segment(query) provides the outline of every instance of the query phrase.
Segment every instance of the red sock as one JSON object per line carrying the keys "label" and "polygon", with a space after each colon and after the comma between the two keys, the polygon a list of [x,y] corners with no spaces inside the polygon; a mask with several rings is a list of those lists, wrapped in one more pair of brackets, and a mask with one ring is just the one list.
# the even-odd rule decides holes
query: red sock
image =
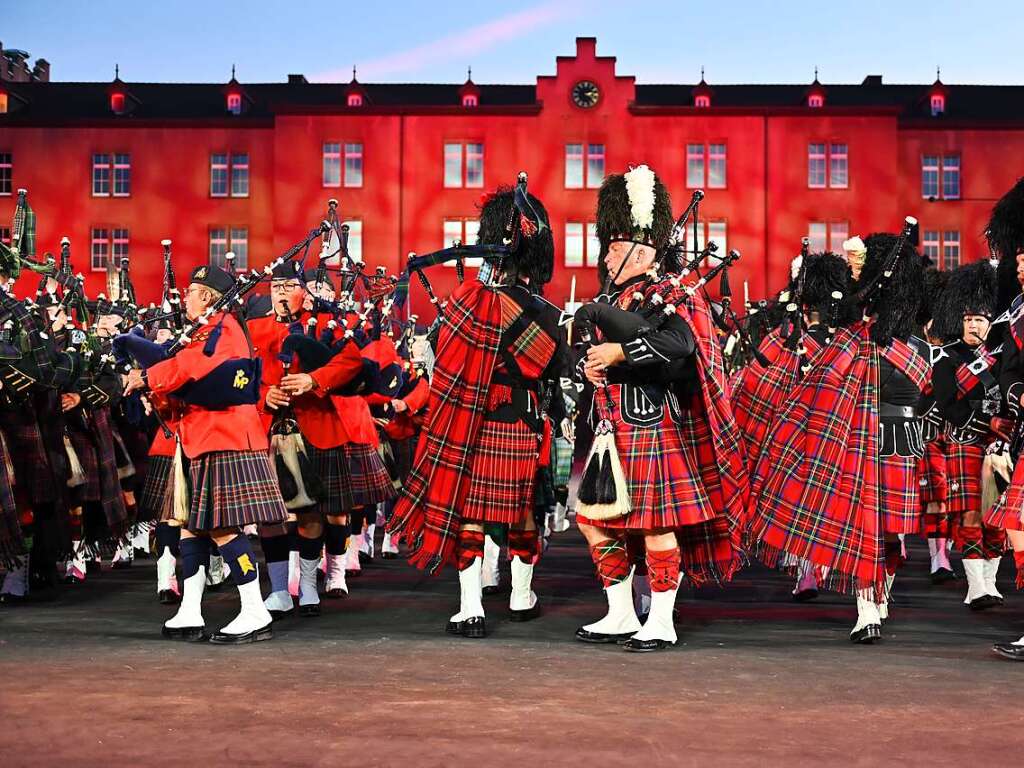
{"label": "red sock", "polygon": [[647,550],[646,559],[650,584],[652,592],[665,592],[673,590],[678,586],[680,577],[680,565],[681,559],[679,547],[661,551]]}
{"label": "red sock", "polygon": [[963,559],[985,559],[985,553],[983,543],[983,532],[981,526],[964,526],[960,525],[955,528],[954,543],[960,549]]}
{"label": "red sock", "polygon": [[593,546],[590,551],[602,584],[606,588],[622,582],[630,575],[630,563],[625,542],[617,539],[606,539]]}
{"label": "red sock", "polygon": [[889,575],[894,575],[899,567],[903,564],[902,548],[900,540],[894,541],[885,541],[885,563],[886,570]]}
{"label": "red sock", "polygon": [[538,553],[539,536],[537,530],[524,530],[510,529],[508,533],[508,549],[510,557],[518,557],[524,562],[528,564],[533,561]]}
{"label": "red sock", "polygon": [[1007,551],[1007,539],[1005,530],[1001,528],[982,524],[982,532],[983,546],[986,559],[992,559],[1001,557]]}
{"label": "red sock", "polygon": [[461,571],[472,565],[474,558],[483,558],[484,548],[484,532],[475,530],[468,530],[464,528],[459,531],[456,549],[457,568]]}

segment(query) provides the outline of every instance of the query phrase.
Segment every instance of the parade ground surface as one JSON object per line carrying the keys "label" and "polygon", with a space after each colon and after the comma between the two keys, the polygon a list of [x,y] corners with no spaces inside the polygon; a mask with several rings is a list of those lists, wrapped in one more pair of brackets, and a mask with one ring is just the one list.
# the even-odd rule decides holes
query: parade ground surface
{"label": "parade ground surface", "polygon": [[[962,582],[933,587],[927,577],[927,552],[918,542],[896,586],[893,614],[879,646],[853,646],[847,638],[855,614],[852,599],[824,594],[811,604],[792,602],[789,579],[759,567],[746,568],[728,589],[680,590],[680,646],[662,653],[634,656],[614,646],[586,646],[573,640],[574,629],[601,616],[604,603],[579,535],[572,531],[557,536],[535,578],[545,613],[530,624],[507,622],[507,594],[485,598],[490,636],[483,641],[449,637],[441,631],[457,600],[454,574],[428,578],[400,561],[374,561],[352,584],[351,598],[325,602],[322,618],[279,621],[274,640],[240,648],[163,641],[159,625],[173,610],[156,603],[153,560],[140,560],[129,570],[103,572],[79,587],[62,589],[55,602],[0,609],[0,766],[254,765],[281,766],[589,765],[736,766],[1013,765],[1024,743],[1024,716],[1018,696],[1024,667],[992,655],[991,643],[1024,633],[1024,596],[1012,592],[1011,562],[1003,562],[1004,607],[973,615],[962,603]],[[237,592],[228,585],[205,601],[206,626],[218,628],[237,611]]]}

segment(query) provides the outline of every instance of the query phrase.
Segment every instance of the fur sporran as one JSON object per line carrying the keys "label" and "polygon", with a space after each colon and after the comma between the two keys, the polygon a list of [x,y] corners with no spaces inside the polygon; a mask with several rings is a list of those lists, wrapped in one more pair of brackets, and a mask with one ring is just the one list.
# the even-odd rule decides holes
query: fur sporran
{"label": "fur sporran", "polygon": [[578,493],[578,514],[588,519],[597,521],[621,518],[631,512],[631,503],[628,486],[615,442],[615,432],[613,423],[605,418],[600,421],[595,429],[594,438],[585,466]]}
{"label": "fur sporran", "polygon": [[64,446],[68,460],[69,470],[69,475],[66,485],[70,488],[75,488],[84,484],[87,479],[79,458],[75,449],[68,436],[64,435],[63,440]]}
{"label": "fur sporran", "polygon": [[1007,448],[1001,444],[997,449],[986,453],[982,467],[982,510],[989,510],[999,499],[1009,486],[1013,473],[1014,466]]}
{"label": "fur sporran", "polygon": [[172,500],[171,515],[174,520],[185,524],[188,520],[190,513],[190,496],[191,492],[189,478],[185,468],[185,458],[180,439],[176,438],[176,448],[172,468]]}
{"label": "fur sporran", "polygon": [[279,484],[286,509],[293,510],[315,506],[319,498],[323,498],[323,487],[310,462],[300,433],[286,428],[272,436],[271,445]]}

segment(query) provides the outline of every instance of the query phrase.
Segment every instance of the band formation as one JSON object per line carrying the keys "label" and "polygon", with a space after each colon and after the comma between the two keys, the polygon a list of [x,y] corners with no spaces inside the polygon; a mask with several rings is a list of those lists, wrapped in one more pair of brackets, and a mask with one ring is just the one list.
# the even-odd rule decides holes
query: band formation
{"label": "band formation", "polygon": [[[379,557],[402,558],[430,573],[457,568],[460,596],[444,631],[467,639],[487,636],[483,595],[496,593],[503,548],[512,573],[507,620],[529,621],[541,614],[532,579],[550,537],[576,525],[587,542],[607,604],[607,614],[575,632],[579,642],[618,644],[627,652],[659,651],[675,645],[679,585],[725,585],[753,560],[792,575],[796,601],[831,589],[856,599],[853,643],[878,642],[909,536],[927,539],[933,582],[962,581],[965,610],[983,611],[1004,603],[996,582],[1001,557],[1014,557],[1018,587],[1024,586],[1024,461],[1014,466],[1024,440],[1024,179],[995,204],[986,233],[992,259],[940,271],[916,250],[916,222],[909,216],[898,231],[848,239],[842,253],[810,253],[805,240],[784,292],[734,307],[727,271],[740,255],[696,243],[701,191],[676,218],[664,183],[645,164],[606,179],[597,196],[601,294],[569,315],[542,297],[553,271],[554,237],[543,202],[528,191],[526,175],[482,198],[478,242],[411,257],[398,277],[350,259],[335,200],[322,223],[263,270],[242,274],[210,264],[193,270],[183,294],[177,289],[167,240],[162,304],[138,305],[126,260],[108,272],[108,295],[86,298],[65,237],[58,257],[36,252],[35,219],[24,190],[19,191],[10,246],[0,246],[0,560],[3,604],[90,578],[103,558],[119,569],[144,552],[156,558],[156,598],[173,612],[161,629],[166,638],[233,645],[271,639],[275,621],[321,615],[321,598],[344,598],[384,528]],[[228,581],[238,589],[241,610],[226,627],[208,628],[202,612],[203,593]],[[459,285],[447,298],[436,297],[426,272],[453,261]],[[407,306],[412,274],[432,303],[425,327]],[[1023,638],[994,643],[996,654],[1024,660]],[[962,558],[962,578],[950,562],[952,549]],[[470,257],[481,265],[471,278],[464,271]]]}

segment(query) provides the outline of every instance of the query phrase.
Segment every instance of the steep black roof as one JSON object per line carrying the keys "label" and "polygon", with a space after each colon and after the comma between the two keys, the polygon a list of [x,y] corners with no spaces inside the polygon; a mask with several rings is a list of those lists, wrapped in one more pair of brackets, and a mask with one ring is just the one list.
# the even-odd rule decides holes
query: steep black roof
{"label": "steep black roof", "polygon": [[[113,116],[109,107],[110,83],[84,82],[5,83],[14,98],[10,114],[0,117],[0,124],[127,119],[181,121],[218,119],[270,121],[276,113],[346,110],[347,83],[309,83],[297,76],[293,82],[240,84],[246,97],[244,113],[239,118],[227,115],[224,84],[146,83],[124,83],[131,98],[128,116]],[[946,111],[940,118],[931,118],[928,98],[933,85],[883,85],[878,77],[869,77],[861,84],[824,84],[826,108],[889,110],[904,119],[926,118],[937,121],[992,123],[1024,122],[1024,86],[1000,85],[946,85]],[[359,84],[366,95],[366,106],[352,109],[410,110],[458,108],[460,84],[422,84]],[[804,107],[809,86],[800,84],[761,85],[757,84],[712,85],[712,107],[755,111]],[[643,113],[661,108],[691,108],[694,84],[637,84],[634,107]],[[485,85],[480,85],[480,109],[537,108],[535,85]]]}

